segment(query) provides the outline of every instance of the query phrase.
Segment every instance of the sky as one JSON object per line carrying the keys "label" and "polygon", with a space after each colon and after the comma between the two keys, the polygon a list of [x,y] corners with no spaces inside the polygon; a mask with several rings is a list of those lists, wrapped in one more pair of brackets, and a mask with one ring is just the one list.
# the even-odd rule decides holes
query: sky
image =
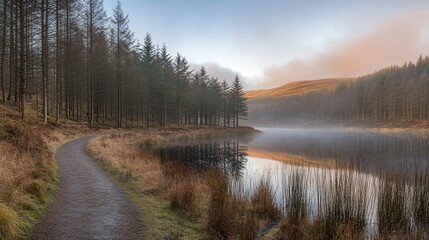
{"label": "sky", "polygon": [[[154,42],[161,45],[165,43],[172,55],[179,53],[187,58],[193,68],[198,68],[204,65],[210,74],[222,80],[232,81],[235,74],[239,75],[246,89],[255,89],[275,87],[292,81],[339,77],[357,77],[391,65],[400,65],[409,61],[416,61],[419,55],[429,55],[429,0],[305,0],[153,0],[121,0],[123,11],[129,15],[130,27],[135,34],[136,39],[142,41],[147,32],[151,34]],[[103,0],[107,14],[111,17],[113,8],[117,5],[117,0]]]}

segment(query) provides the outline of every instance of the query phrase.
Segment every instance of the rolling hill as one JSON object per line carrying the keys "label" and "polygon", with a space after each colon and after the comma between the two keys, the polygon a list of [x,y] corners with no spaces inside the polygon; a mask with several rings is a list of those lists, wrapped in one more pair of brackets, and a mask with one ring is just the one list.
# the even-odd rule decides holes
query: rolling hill
{"label": "rolling hill", "polygon": [[255,99],[278,98],[290,96],[295,95],[299,95],[308,93],[313,92],[325,90],[333,90],[337,88],[342,82],[347,81],[354,80],[354,78],[331,78],[327,79],[301,81],[297,81],[291,82],[275,88],[270,89],[256,90],[246,91],[245,93],[247,98],[251,100]]}
{"label": "rolling hill", "polygon": [[351,126],[377,126],[425,128],[429,127],[429,99],[427,95],[429,87],[429,57],[421,58],[415,63],[410,62],[401,66],[392,66],[355,78],[336,78],[307,81],[292,82],[276,88],[264,90],[247,91],[249,110],[247,124],[255,126],[268,125],[307,125],[336,125],[340,124]]}
{"label": "rolling hill", "polygon": [[[342,83],[349,82],[347,83],[355,82],[356,78],[328,78],[326,79],[299,81],[291,82],[275,88],[269,89],[245,91],[245,93],[248,100],[249,111],[247,120],[245,124],[256,126],[259,125],[271,125],[294,124],[298,123],[301,124],[309,119],[314,123],[314,118],[310,116],[317,111],[312,110],[304,104],[301,108],[303,97],[310,96],[327,91],[330,92],[334,92]],[[316,104],[312,104],[309,106],[313,106]]]}

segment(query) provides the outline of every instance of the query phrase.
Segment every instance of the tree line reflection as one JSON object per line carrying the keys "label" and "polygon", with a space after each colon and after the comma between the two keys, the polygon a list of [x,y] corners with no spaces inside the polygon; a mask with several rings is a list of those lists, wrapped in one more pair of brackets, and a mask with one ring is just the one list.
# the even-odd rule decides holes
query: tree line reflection
{"label": "tree line reflection", "polygon": [[184,166],[189,167],[199,172],[203,172],[212,168],[220,168],[227,174],[234,177],[241,177],[244,169],[246,168],[247,156],[246,152],[247,148],[244,144],[240,144],[240,141],[235,139],[233,140],[225,140],[208,143],[195,144],[184,146],[178,146],[163,148],[159,150],[160,158],[163,163],[172,162],[177,162]]}

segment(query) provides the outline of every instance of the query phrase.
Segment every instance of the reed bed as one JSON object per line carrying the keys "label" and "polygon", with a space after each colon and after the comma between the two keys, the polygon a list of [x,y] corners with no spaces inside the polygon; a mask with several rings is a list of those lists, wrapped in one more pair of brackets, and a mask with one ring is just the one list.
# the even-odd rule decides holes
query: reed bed
{"label": "reed bed", "polygon": [[[361,173],[355,169],[350,168],[334,169],[318,169],[305,167],[287,166],[280,171],[274,172],[264,172],[256,185],[247,184],[248,188],[245,192],[251,193],[250,209],[255,209],[259,219],[264,219],[269,215],[273,206],[281,210],[274,219],[278,221],[273,238],[278,239],[427,239],[429,227],[429,179],[427,171],[408,173],[404,175],[392,174],[383,174],[373,175]],[[262,202],[269,202],[262,211],[259,205]],[[403,176],[414,176],[412,179]],[[280,178],[282,184],[277,184]],[[266,201],[256,200],[262,198]]]}
{"label": "reed bed", "polygon": [[[163,163],[164,178],[169,186],[171,207],[191,212],[198,204],[196,200],[201,192],[196,190],[204,184],[208,190],[208,206],[206,218],[208,232],[213,239],[253,239],[264,237],[262,229],[266,232],[275,232],[265,239],[405,239],[425,239],[427,235],[429,202],[429,180],[426,173],[414,173],[415,178],[407,179],[393,173],[377,176],[361,173],[352,168],[330,169],[317,169],[305,167],[286,167],[276,172],[265,171],[256,179],[238,179],[217,168],[198,174],[193,170],[176,163]],[[272,229],[265,229],[269,224],[273,225]]]}

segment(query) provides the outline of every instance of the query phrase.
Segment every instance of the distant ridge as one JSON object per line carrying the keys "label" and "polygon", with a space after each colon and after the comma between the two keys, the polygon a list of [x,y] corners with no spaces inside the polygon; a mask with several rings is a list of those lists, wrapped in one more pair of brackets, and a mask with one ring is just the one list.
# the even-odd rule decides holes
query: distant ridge
{"label": "distant ridge", "polygon": [[325,90],[333,90],[337,87],[343,82],[357,79],[355,78],[325,78],[327,79],[311,80],[304,80],[291,82],[275,88],[259,90],[253,90],[245,92],[247,98],[250,99],[276,98],[284,97],[288,96],[304,94],[312,92],[320,91]]}

